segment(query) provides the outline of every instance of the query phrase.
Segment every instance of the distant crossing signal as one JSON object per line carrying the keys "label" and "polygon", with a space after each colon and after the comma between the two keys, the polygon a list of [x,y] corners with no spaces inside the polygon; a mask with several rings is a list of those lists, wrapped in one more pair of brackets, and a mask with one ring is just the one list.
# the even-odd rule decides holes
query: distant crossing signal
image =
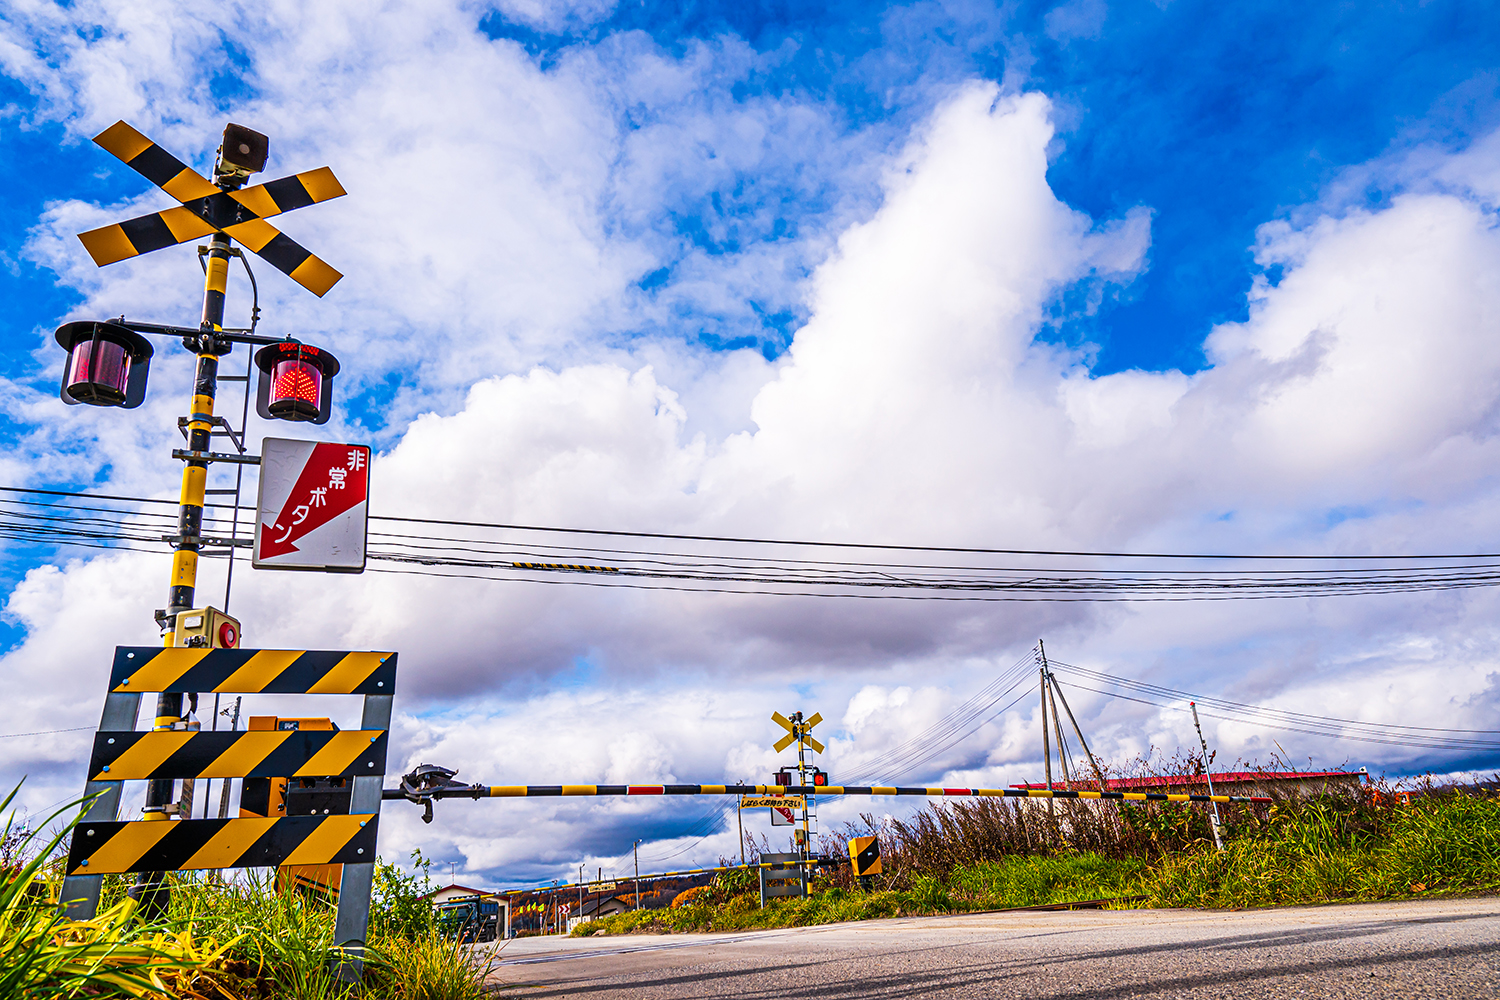
{"label": "distant crossing signal", "polygon": [[825,746],[811,735],[811,730],[822,721],[821,713],[816,713],[810,718],[804,721],[800,720],[800,713],[795,714],[794,719],[788,719],[779,712],[773,712],[772,720],[785,729],[788,733],[773,745],[773,749],[778,753],[786,749],[796,742],[800,742],[819,753],[824,753]]}
{"label": "distant crossing signal", "polygon": [[83,233],[78,236],[94,261],[101,266],[220,232],[234,239],[321,298],[343,275],[266,221],[270,217],[347,194],[329,168],[324,167],[241,189],[244,179],[263,168],[269,143],[265,136],[232,123],[226,130],[215,175],[218,185],[199,174],[124,121],[118,121],[93,140],[177,200],[180,206]]}
{"label": "distant crossing signal", "polygon": [[[791,787],[804,785],[796,769],[783,768],[774,775],[774,783],[782,787]],[[806,780],[805,784],[814,787],[824,787],[829,785],[827,773],[819,768],[813,767],[806,770]]]}

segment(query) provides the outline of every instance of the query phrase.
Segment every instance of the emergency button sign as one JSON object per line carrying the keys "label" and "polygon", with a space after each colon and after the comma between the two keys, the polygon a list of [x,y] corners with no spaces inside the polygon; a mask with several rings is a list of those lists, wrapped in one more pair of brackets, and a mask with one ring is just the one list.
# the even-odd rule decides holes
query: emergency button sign
{"label": "emergency button sign", "polygon": [[253,563],[256,569],[293,569],[359,573],[365,568],[370,450],[367,446],[267,438],[263,441]]}

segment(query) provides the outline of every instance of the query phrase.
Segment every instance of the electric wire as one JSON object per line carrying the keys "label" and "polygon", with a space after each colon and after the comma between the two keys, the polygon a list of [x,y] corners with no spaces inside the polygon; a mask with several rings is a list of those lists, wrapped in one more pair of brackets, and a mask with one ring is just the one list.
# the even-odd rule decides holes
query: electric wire
{"label": "electric wire", "polygon": [[73,732],[78,732],[87,730],[92,731],[97,727],[91,726],[78,727],[22,733],[0,734],[0,739],[5,739],[57,734]]}
{"label": "electric wire", "polygon": [[866,784],[896,774],[906,774],[944,752],[951,743],[946,742],[958,731],[967,727],[978,717],[1011,692],[1026,676],[1026,668],[1032,660],[1029,653],[1001,673],[982,689],[961,703],[932,725],[894,747],[858,764],[861,769],[857,777],[849,779],[849,784]]}
{"label": "electric wire", "polygon": [[[1105,696],[1130,701],[1160,709],[1188,712],[1188,708],[1172,702],[1196,701],[1203,717],[1244,724],[1252,724],[1283,732],[1368,743],[1450,751],[1500,751],[1500,739],[1477,739],[1477,735],[1500,737],[1500,731],[1486,730],[1444,729],[1333,718],[1250,704],[1195,694],[1071,665],[1053,659],[1052,666],[1063,668],[1071,686]],[[1079,677],[1105,686],[1097,687],[1081,682]]]}
{"label": "electric wire", "polygon": [[[1108,602],[1292,598],[1443,591],[1500,585],[1500,560],[1495,555],[1274,555],[1098,552],[820,542],[571,528],[375,515],[367,554],[374,571],[440,578],[702,593],[911,600]],[[110,508],[104,504],[171,505],[171,500],[0,486],[0,539],[24,544],[149,550],[175,528],[175,517],[164,512]],[[908,555],[896,562],[820,557],[783,550],[789,547],[939,554],[950,557],[921,562]],[[530,533],[695,543],[689,549],[611,544],[590,547],[549,538],[513,537]],[[236,532],[240,505],[207,505],[204,534]],[[385,530],[396,523],[507,532],[504,538]],[[1134,566],[1075,567],[1044,564],[1058,557],[1139,560]],[[1191,568],[1151,565],[1155,560],[1234,560],[1236,567],[1202,565]],[[760,552],[705,550],[707,544],[760,546]],[[966,563],[951,556],[1026,556],[1026,561],[984,559]],[[202,554],[225,556],[224,546],[208,541]],[[1245,563],[1298,560],[1297,568]],[[1327,565],[1306,565],[1313,558]]]}

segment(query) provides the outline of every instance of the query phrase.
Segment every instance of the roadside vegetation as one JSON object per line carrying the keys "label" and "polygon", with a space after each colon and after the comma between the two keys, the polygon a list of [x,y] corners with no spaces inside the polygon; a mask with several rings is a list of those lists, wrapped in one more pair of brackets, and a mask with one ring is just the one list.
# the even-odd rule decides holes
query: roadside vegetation
{"label": "roadside vegetation", "polygon": [[1325,796],[1256,807],[1238,805],[1224,811],[1224,851],[1215,850],[1207,812],[1196,805],[1057,802],[1051,812],[1037,800],[980,799],[931,806],[908,821],[881,821],[870,815],[823,840],[824,853],[837,854],[848,837],[879,835],[884,874],[874,877],[870,893],[861,891],[846,868],[819,871],[807,899],[775,899],[760,909],[757,874],[735,870],[667,909],[637,911],[581,925],[574,935],[730,930],[1025,907],[1111,899],[1111,906],[1235,908],[1500,892],[1500,797],[1487,788],[1421,788],[1410,794],[1375,785],[1356,797]]}
{"label": "roadside vegetation", "polygon": [[[126,894],[130,877],[106,876],[98,917],[89,921],[67,921],[56,912],[63,871],[57,852],[65,846],[71,824],[50,835],[15,828],[11,812],[0,840],[0,997],[39,1000],[82,997],[143,997],[200,1000],[481,1000],[488,950],[471,949],[444,939],[435,926],[432,907],[418,897],[430,887],[419,855],[418,875],[407,875],[394,865],[377,863],[366,974],[357,986],[340,982],[332,972],[334,906],[329,900],[302,893],[278,893],[272,883],[260,879],[218,880],[205,873],[173,874],[170,910],[161,921],[141,921]],[[0,803],[0,811],[8,811],[14,792]]]}

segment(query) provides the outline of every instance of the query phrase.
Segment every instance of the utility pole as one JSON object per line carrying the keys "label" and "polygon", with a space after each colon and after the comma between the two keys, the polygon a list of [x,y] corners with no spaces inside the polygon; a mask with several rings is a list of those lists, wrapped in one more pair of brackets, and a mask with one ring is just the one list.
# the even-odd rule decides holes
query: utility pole
{"label": "utility pole", "polygon": [[635,909],[640,910],[639,864],[638,849],[640,841],[635,841],[633,849],[634,853],[635,875],[634,889],[635,901]]}
{"label": "utility pole", "polygon": [[[197,336],[184,336],[184,345],[197,354],[193,395],[187,424],[188,452],[201,455],[210,452],[219,359],[232,345],[222,337],[230,248],[229,236],[215,231],[208,243],[202,316]],[[201,458],[186,458],[180,484],[178,523],[172,544],[173,550],[166,609],[157,615],[166,648],[176,645],[176,614],[193,608],[204,507],[208,462]],[[141,916],[148,921],[159,919],[167,910],[170,892],[163,872],[141,872],[128,894],[139,903]],[[175,783],[173,779],[150,779],[147,784],[143,816],[144,821],[169,821]],[[185,728],[182,717],[183,694],[162,692],[157,698],[153,732]]]}
{"label": "utility pole", "polygon": [[[1195,702],[1190,702],[1190,707],[1202,750],[1203,754],[1205,772],[1210,796],[1214,795],[1214,791],[1209,756],[1209,751],[1202,733]],[[1217,802],[1211,802],[1211,819],[1212,831],[1217,851],[1223,851],[1223,846],[1220,829],[1220,816]]]}
{"label": "utility pole", "polygon": [[[1041,726],[1046,787],[1049,793],[1052,789],[1051,755],[1048,730],[1047,691],[1047,671],[1044,662],[1039,668],[1039,686],[1041,706]],[[1049,795],[1047,802],[1049,817],[1055,826],[1055,808],[1054,801]]]}
{"label": "utility pole", "polygon": [[1065,744],[1061,727],[1060,717],[1057,707],[1055,691],[1055,683],[1048,672],[1047,694],[1051,710],[1053,729],[1056,740],[1058,757],[1062,772],[1065,789],[1071,791],[1071,780],[1069,764],[1065,750]]}
{"label": "utility pole", "polygon": [[[218,818],[223,819],[227,817],[229,805],[232,779],[226,777],[222,779],[221,794],[218,813]],[[237,696],[235,702],[231,719],[231,732],[236,731],[242,702],[242,696]]]}

